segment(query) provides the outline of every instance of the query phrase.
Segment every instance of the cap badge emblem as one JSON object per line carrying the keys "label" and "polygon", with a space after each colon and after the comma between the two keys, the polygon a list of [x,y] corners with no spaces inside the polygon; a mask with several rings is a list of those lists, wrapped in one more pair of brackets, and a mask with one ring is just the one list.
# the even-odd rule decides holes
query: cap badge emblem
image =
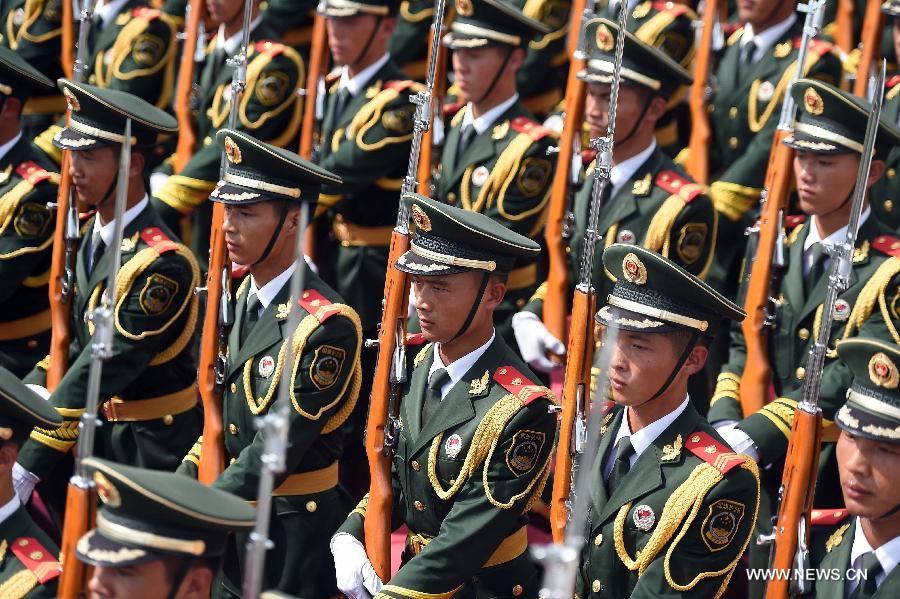
{"label": "cap badge emblem", "polygon": [[804,107],[807,112],[815,116],[823,114],[825,108],[824,101],[818,92],[810,86],[804,93]]}
{"label": "cap badge emblem", "polygon": [[121,506],[121,497],[118,491],[112,483],[107,478],[103,473],[96,471],[93,475],[93,479],[97,489],[98,496],[103,503],[113,508]]}
{"label": "cap badge emblem", "polygon": [[645,266],[637,256],[633,253],[629,253],[624,257],[622,265],[623,273],[626,280],[635,285],[644,285],[647,281],[647,271]]}
{"label": "cap badge emblem", "polygon": [[242,162],[242,155],[240,149],[234,140],[230,136],[226,136],[224,142],[225,154],[230,163],[239,164]]}
{"label": "cap badge emblem", "polygon": [[418,206],[414,204],[412,207],[412,217],[417,229],[419,229],[425,232],[430,232],[432,228],[429,216]]}
{"label": "cap badge emblem", "polygon": [[68,108],[70,112],[77,112],[81,109],[77,96],[67,87],[65,87],[63,92]]}
{"label": "cap badge emblem", "polygon": [[897,388],[900,381],[900,373],[891,359],[884,353],[878,352],[871,357],[868,365],[869,375],[872,382],[878,386],[888,389],[893,389]]}
{"label": "cap badge emblem", "polygon": [[459,15],[463,17],[471,17],[474,13],[474,8],[471,0],[456,0],[455,4],[456,10]]}
{"label": "cap badge emblem", "polygon": [[611,31],[605,24],[601,24],[596,31],[595,38],[598,49],[603,52],[611,52],[615,44],[615,39]]}

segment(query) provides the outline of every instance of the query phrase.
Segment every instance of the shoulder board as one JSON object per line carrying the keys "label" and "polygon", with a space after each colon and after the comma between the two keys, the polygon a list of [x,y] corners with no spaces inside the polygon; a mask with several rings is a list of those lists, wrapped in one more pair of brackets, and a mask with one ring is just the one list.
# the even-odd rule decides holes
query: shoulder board
{"label": "shoulder board", "polygon": [[810,521],[813,526],[822,525],[834,525],[840,523],[848,517],[849,513],[848,509],[831,509],[827,510],[819,509],[813,509],[811,513]]}
{"label": "shoulder board", "polygon": [[[834,46],[829,42],[819,39],[813,39],[809,40],[808,51],[818,55],[819,57],[823,57],[832,50]],[[796,37],[793,41],[794,48],[799,50],[802,42],[802,37]]]}
{"label": "shoulder board", "polygon": [[552,131],[542,126],[532,119],[525,117],[516,117],[510,121],[510,127],[516,132],[529,135],[533,141],[538,141],[546,136],[551,135]]}
{"label": "shoulder board", "polygon": [[339,82],[341,75],[341,70],[336,68],[328,73],[325,77],[325,84],[326,88],[330,90],[331,87]]}
{"label": "shoulder board", "polygon": [[333,303],[327,299],[319,291],[312,289],[308,289],[302,293],[301,297],[298,303],[304,309],[313,316],[322,324],[329,318],[338,312],[334,307]]}
{"label": "shoulder board", "polygon": [[882,235],[873,240],[872,245],[873,248],[887,255],[895,257],[900,256],[900,239],[892,236]]}
{"label": "shoulder board", "polygon": [[796,228],[804,223],[806,219],[806,215],[802,214],[798,215],[785,216],[784,220],[784,225],[787,230],[791,230]]}
{"label": "shoulder board", "polygon": [[256,42],[255,49],[257,53],[264,53],[272,57],[274,57],[280,54],[285,50],[285,46],[277,42],[266,40]]}
{"label": "shoulder board", "polygon": [[249,274],[249,266],[241,265],[234,265],[231,270],[231,279],[236,281],[242,279]]}
{"label": "shoulder board", "polygon": [[36,538],[30,537],[21,537],[12,542],[12,551],[27,569],[32,572],[41,584],[45,584],[59,576],[62,570],[62,566],[53,553],[46,550]]}
{"label": "shoulder board", "polygon": [[132,12],[132,16],[136,18],[140,18],[144,19],[148,21],[152,21],[161,17],[161,12],[157,9],[150,7],[140,7],[134,8]]}
{"label": "shoulder board", "polygon": [[397,91],[399,93],[411,88],[415,85],[415,82],[410,80],[392,80],[384,83],[384,89],[389,89]]}
{"label": "shoulder board", "polygon": [[703,186],[699,185],[688,178],[672,170],[660,171],[655,180],[655,184],[659,187],[674,195],[677,195],[683,199],[685,203],[689,203],[698,196],[702,194],[704,190]]}
{"label": "shoulder board", "polygon": [[515,368],[511,366],[502,366],[495,371],[493,377],[496,382],[509,392],[517,397],[526,405],[535,400],[542,397],[546,397],[550,398],[549,391],[546,387],[540,385],[536,385]]}
{"label": "shoulder board", "polygon": [[587,166],[591,164],[596,158],[596,150],[589,149],[587,150],[581,150],[581,161],[583,166]]}
{"label": "shoulder board", "polygon": [[738,42],[743,32],[743,27],[739,24],[733,24],[735,28],[734,28],[729,31],[729,25],[732,25],[732,24],[727,24],[724,26],[725,32],[724,30],[727,40],[726,44],[730,46]]}
{"label": "shoulder board", "polygon": [[671,14],[677,17],[687,13],[689,8],[686,4],[674,3],[670,1],[657,1],[659,0],[653,2],[653,9],[659,12],[663,12]]}
{"label": "shoulder board", "polygon": [[405,345],[409,347],[410,346],[421,346],[425,345],[427,341],[423,333],[407,333],[405,339]]}
{"label": "shoulder board", "polygon": [[41,182],[50,179],[54,173],[47,171],[33,161],[27,161],[19,164],[15,169],[17,174],[34,186]]}
{"label": "shoulder board", "polygon": [[140,236],[145,243],[161,254],[178,249],[178,243],[170,239],[162,230],[157,227],[147,227],[141,231]]}
{"label": "shoulder board", "polygon": [[900,74],[891,77],[887,79],[885,86],[886,89],[890,89],[900,84]]}
{"label": "shoulder board", "polygon": [[723,475],[744,462],[745,456],[735,453],[728,447],[715,439],[707,433],[700,431],[695,431],[689,435],[683,447],[721,472]]}

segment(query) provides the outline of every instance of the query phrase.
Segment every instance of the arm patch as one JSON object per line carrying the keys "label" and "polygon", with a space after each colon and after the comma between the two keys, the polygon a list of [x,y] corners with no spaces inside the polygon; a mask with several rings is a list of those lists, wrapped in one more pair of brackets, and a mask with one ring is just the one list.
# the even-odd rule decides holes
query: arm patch
{"label": "arm patch", "polygon": [[744,463],[745,459],[741,454],[737,454],[723,444],[719,442],[707,433],[700,431],[696,431],[688,435],[684,447],[700,459],[716,468],[724,475],[734,468]]}
{"label": "arm patch", "polygon": [[552,393],[544,386],[536,385],[515,368],[511,366],[501,366],[495,372],[493,376],[494,380],[510,393],[516,396],[526,405],[539,398],[546,397],[552,400]]}
{"label": "arm patch", "polygon": [[62,568],[60,562],[34,537],[22,537],[15,540],[12,544],[12,551],[23,565],[36,577],[41,584],[45,584],[60,575]]}

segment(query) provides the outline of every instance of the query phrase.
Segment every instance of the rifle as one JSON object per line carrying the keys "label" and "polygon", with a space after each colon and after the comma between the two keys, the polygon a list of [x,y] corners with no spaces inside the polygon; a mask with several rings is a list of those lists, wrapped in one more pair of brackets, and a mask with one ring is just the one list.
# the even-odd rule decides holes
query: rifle
{"label": "rifle", "polygon": [[74,77],[73,69],[75,56],[74,58],[75,37],[73,29],[75,9],[73,5],[77,0],[70,0],[68,1],[63,1],[61,7],[61,54],[60,58],[63,71],[66,77],[70,79]]}
{"label": "rifle", "polygon": [[[390,544],[392,503],[391,455],[399,434],[398,414],[401,389],[406,380],[405,349],[405,327],[409,289],[408,276],[394,268],[395,261],[409,249],[409,212],[402,200],[402,196],[415,191],[418,185],[416,180],[423,135],[431,126],[432,95],[434,87],[438,50],[433,47],[440,43],[440,36],[432,36],[425,90],[411,96],[411,101],[417,105],[407,173],[403,182],[396,226],[392,232],[384,292],[383,313],[377,341],[366,341],[367,346],[378,345],[378,355],[366,428],[365,443],[371,478],[368,505],[364,523],[366,552],[381,581],[389,581],[391,570]],[[443,19],[446,0],[436,0],[432,29],[439,32]]]}
{"label": "rifle", "polygon": [[[324,78],[328,64],[327,41],[327,32],[324,1],[320,1],[314,19],[311,42],[309,69],[307,75],[306,89],[302,91],[305,100],[298,155],[313,162],[318,162],[318,149],[321,121],[324,111],[322,104],[323,96],[319,96],[320,86],[324,92]],[[311,259],[315,260],[315,223],[311,221],[305,240],[306,245],[304,251]]]}
{"label": "rifle", "polygon": [[[854,48],[854,22],[855,4],[854,0],[837,0],[835,20],[834,42],[844,53],[848,53]],[[880,2],[876,2],[880,9]],[[874,4],[870,1],[869,4]]]}
{"label": "rifle", "polygon": [[[574,291],[572,314],[567,352],[569,357],[566,368],[561,406],[560,428],[551,503],[551,530],[556,544],[563,543],[570,517],[572,481],[577,480],[586,442],[591,442],[596,435],[592,433],[600,427],[587,428],[586,400],[589,396],[591,368],[594,348],[593,319],[596,309],[596,293],[592,282],[595,250],[599,241],[598,222],[603,206],[604,191],[609,186],[618,99],[624,50],[627,10],[620,10],[619,15],[619,33],[615,50],[615,62],[606,136],[591,139],[591,147],[597,151],[597,160],[593,175],[592,198],[582,257],[579,282]],[[587,36],[592,20],[585,23],[583,36]],[[575,495],[576,502],[584,499]]]}
{"label": "rifle", "polygon": [[95,327],[91,342],[91,353],[92,359],[89,369],[85,411],[80,417],[78,438],[75,453],[75,471],[69,482],[66,501],[65,521],[61,546],[61,558],[66,565],[61,575],[57,597],[61,599],[75,599],[83,594],[87,581],[88,566],[76,558],[75,549],[78,540],[94,526],[96,506],[95,487],[83,464],[85,460],[93,455],[96,428],[99,424],[97,415],[103,366],[112,355],[114,326],[114,312],[117,301],[116,280],[120,266],[125,207],[128,191],[128,176],[130,165],[132,120],[128,118],[125,125],[124,138],[121,149],[115,204],[114,231],[112,243],[107,250],[112,252],[106,287],[99,304],[88,317]]}
{"label": "rifle", "polygon": [[585,106],[586,83],[577,77],[577,73],[586,67],[584,26],[594,16],[596,0],[573,0],[569,35],[570,59],[564,104],[565,117],[558,147],[557,168],[552,182],[545,235],[549,266],[542,312],[542,320],[549,331],[558,339],[565,340],[569,288],[567,247],[574,225],[575,217],[571,207],[572,164],[576,146],[580,149]]}
{"label": "rifle", "polygon": [[689,103],[692,126],[689,143],[689,157],[686,167],[687,171],[698,183],[705,185],[709,183],[709,147],[711,136],[711,129],[708,109],[708,102],[712,95],[711,73],[713,44],[716,32],[721,30],[719,18],[719,0],[706,0],[702,22],[702,29],[699,46],[694,60],[693,71],[693,84],[690,91]]}
{"label": "rifle", "polygon": [[[820,326],[815,342],[809,352],[801,400],[798,404],[795,413],[779,495],[780,500],[777,519],[772,534],[758,539],[759,544],[774,543],[772,565],[778,571],[801,571],[809,567],[809,553],[808,549],[810,518],[815,487],[822,432],[822,412],[818,402],[825,359],[834,318],[834,309],[838,295],[849,287],[852,270],[852,259],[867,190],[866,183],[872,161],[883,102],[883,92],[875,94],[866,132],[865,142],[857,176],[849,223],[844,241],[827,249],[832,259]],[[778,598],[808,592],[806,580],[802,575],[795,580],[782,579],[776,576],[768,583],[766,596]],[[876,90],[884,90],[886,64],[882,61],[882,67],[876,79]]]}
{"label": "rifle", "polygon": [[205,37],[203,22],[205,4],[204,0],[190,0],[185,9],[185,26],[181,59],[176,87],[176,94],[174,107],[179,129],[174,161],[174,170],[177,174],[184,168],[194,151],[196,136],[193,120],[193,113],[196,108],[195,95],[199,90],[194,78],[198,47],[202,50]]}
{"label": "rifle", "polygon": [[[431,62],[431,52],[435,51],[438,53],[434,79],[434,89],[432,95],[432,118],[440,118],[443,113],[443,101],[446,91],[448,53],[440,43],[434,44],[435,35],[439,41],[443,36],[444,28],[442,23],[433,23],[430,33],[430,40],[428,61]],[[418,181],[418,193],[431,197],[435,192],[435,187],[432,180],[436,162],[434,155],[435,151],[434,129],[433,123],[424,131],[417,175]]]}
{"label": "rifle", "polygon": [[[227,330],[233,321],[229,301],[230,265],[228,261],[223,229],[224,219],[224,205],[218,202],[213,204],[210,244],[210,255],[206,286],[195,291],[206,291],[207,297],[201,340],[198,370],[198,385],[204,408],[204,423],[198,473],[198,480],[209,485],[222,473],[225,464],[221,388],[224,382],[225,352],[227,345]],[[227,61],[234,69],[231,86],[231,103],[228,124],[228,128],[234,128],[241,97],[246,85],[246,69],[253,0],[245,0],[241,47],[236,55]],[[223,152],[220,165],[220,178],[224,176],[226,158]]]}
{"label": "rifle", "polygon": [[[870,0],[867,4],[863,22],[860,41],[861,49],[860,59],[857,68],[853,91],[854,95],[864,98],[868,97],[870,92],[869,83],[872,76],[873,66],[878,59],[881,47],[882,32],[884,31],[884,15],[881,11],[881,2]],[[872,95],[882,94],[880,90],[871,90]]]}
{"label": "rifle", "polygon": [[[243,598],[257,599],[260,594],[266,550],[272,545],[268,538],[274,480],[277,475],[284,472],[290,413],[290,392],[293,365],[295,361],[293,335],[299,326],[301,317],[297,299],[290,302],[287,326],[290,336],[285,348],[285,358],[282,377],[278,392],[277,409],[255,420],[257,427],[264,436],[264,448],[261,458],[262,465],[257,496],[257,514],[255,526],[247,541],[246,568],[243,583]],[[295,269],[291,277],[290,298],[296,298],[300,298],[303,291],[306,264],[303,257],[304,245],[304,232],[309,220],[309,204],[303,201],[301,208],[299,233],[294,253],[295,259]]]}
{"label": "rifle", "polygon": [[773,282],[783,264],[782,256],[776,251],[781,234],[780,224],[788,207],[792,181],[793,150],[781,142],[792,133],[797,108],[790,93],[794,83],[800,77],[805,65],[810,41],[821,29],[825,0],[809,0],[797,9],[806,13],[802,39],[795,72],[790,84],[785,91],[778,128],[774,136],[767,169],[764,188],[760,198],[760,219],[758,225],[748,230],[751,237],[750,242],[756,246],[744,303],[747,316],[741,324],[746,344],[746,361],[740,384],[740,404],[744,417],[761,409],[767,402],[771,377],[771,366],[768,355],[768,332],[773,323],[773,314],[771,309]]}

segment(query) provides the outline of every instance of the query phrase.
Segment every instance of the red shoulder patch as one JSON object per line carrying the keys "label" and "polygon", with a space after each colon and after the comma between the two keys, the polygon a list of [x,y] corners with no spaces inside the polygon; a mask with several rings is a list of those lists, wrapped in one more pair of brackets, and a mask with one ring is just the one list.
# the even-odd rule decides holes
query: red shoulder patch
{"label": "red shoulder patch", "polygon": [[847,518],[849,514],[848,509],[830,509],[826,510],[822,509],[813,509],[811,513],[810,521],[813,526],[820,525],[832,525],[837,524]]}
{"label": "red shoulder patch", "polygon": [[894,87],[900,83],[900,74],[888,78],[885,85],[886,89],[890,89]]}
{"label": "red shoulder patch", "polygon": [[791,230],[803,224],[806,219],[806,215],[802,214],[796,215],[786,216],[784,220],[784,225],[787,230]]}
{"label": "red shoulder patch", "polygon": [[591,149],[581,150],[581,160],[583,165],[586,166],[590,165],[596,158],[597,153],[596,150]]}
{"label": "red shoulder patch", "polygon": [[334,304],[327,299],[319,292],[313,289],[310,289],[303,292],[299,301],[299,305],[316,318],[320,323],[324,323],[328,318],[337,313]]}
{"label": "red shoulder patch", "polygon": [[423,333],[407,333],[405,339],[405,346],[422,346],[426,344],[426,339]]}
{"label": "red shoulder patch", "polygon": [[149,227],[142,230],[140,234],[141,239],[160,254],[178,249],[178,244],[167,236],[162,230],[157,227]]}
{"label": "red shoulder patch", "polygon": [[49,179],[52,177],[53,173],[49,172],[33,161],[26,161],[18,165],[15,170],[18,175],[29,182],[32,186]]}
{"label": "red shoulder patch", "polygon": [[133,9],[132,16],[138,18],[142,18],[148,21],[152,21],[161,17],[161,12],[157,9],[150,7],[138,7]]}
{"label": "red shoulder patch", "polygon": [[547,136],[552,134],[552,131],[542,126],[537,122],[527,117],[520,116],[515,118],[510,121],[510,127],[516,132],[529,135],[533,141],[538,141]]}
{"label": "red shoulder patch", "polygon": [[244,278],[249,272],[249,266],[241,265],[234,265],[231,270],[231,280],[240,280]]}
{"label": "red shoulder patch", "polygon": [[687,13],[688,11],[688,6],[684,4],[676,3],[669,1],[657,1],[659,0],[653,2],[653,8],[657,11],[671,14],[677,17]]}
{"label": "red shoulder patch", "polygon": [[399,93],[404,91],[410,88],[414,85],[414,82],[410,80],[392,80],[384,83],[384,88],[394,90]]}
{"label": "red shoulder patch", "polygon": [[510,366],[502,366],[497,369],[493,376],[494,380],[510,393],[517,396],[525,405],[539,398],[544,397],[550,398],[549,391],[546,387],[535,384],[514,367]]}
{"label": "red shoulder patch", "polygon": [[36,538],[30,537],[22,537],[15,540],[12,544],[12,551],[23,565],[36,576],[41,584],[45,584],[60,575],[62,567],[55,555],[44,548]]}
{"label": "red shoulder patch", "polygon": [[707,433],[699,431],[689,434],[684,446],[686,449],[724,474],[743,463],[745,458],[734,452],[728,447],[715,439]]}
{"label": "red shoulder patch", "polygon": [[887,255],[895,257],[900,256],[900,239],[892,236],[883,235],[876,238],[872,243],[873,248]]}
{"label": "red shoulder patch", "polygon": [[687,204],[704,192],[704,187],[696,183],[690,179],[672,170],[660,171],[655,180],[655,184],[671,194],[679,196]]}
{"label": "red shoulder patch", "polygon": [[[809,40],[808,51],[812,53],[817,54],[820,58],[823,57],[831,51],[834,46],[829,42],[819,39],[814,38],[814,39]],[[802,37],[797,37],[793,39],[793,45],[795,49],[800,49]]]}
{"label": "red shoulder patch", "polygon": [[262,41],[258,41],[255,45],[256,52],[261,53],[265,53],[272,57],[274,57],[282,53],[285,49],[283,45],[277,42],[266,40]]}

